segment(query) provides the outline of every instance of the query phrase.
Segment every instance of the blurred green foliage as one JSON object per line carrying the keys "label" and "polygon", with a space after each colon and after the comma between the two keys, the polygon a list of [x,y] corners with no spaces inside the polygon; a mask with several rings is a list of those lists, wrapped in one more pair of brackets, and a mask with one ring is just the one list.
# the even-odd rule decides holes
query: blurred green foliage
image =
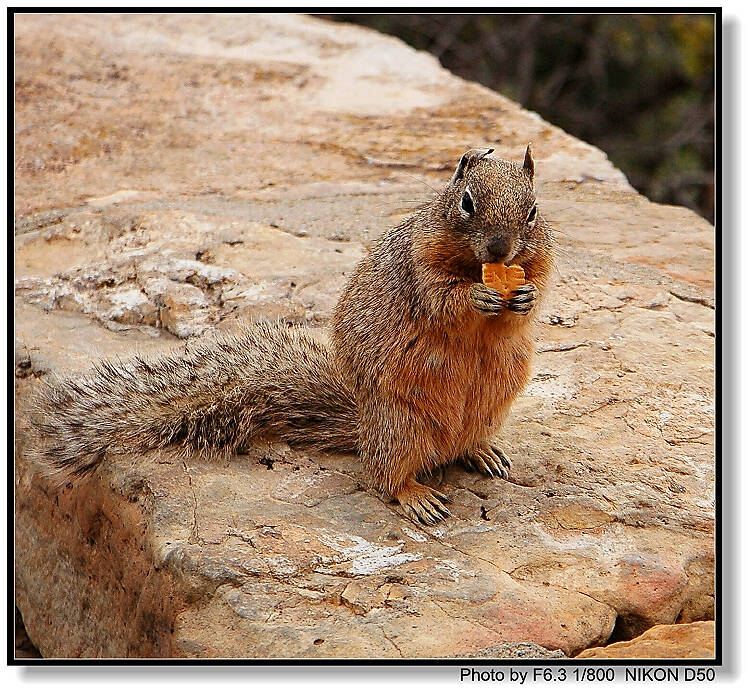
{"label": "blurred green foliage", "polygon": [[337,14],[323,17],[361,24],[399,37],[416,48],[431,52],[452,72],[501,92],[574,135],[603,149],[639,191],[655,201],[688,206],[714,221],[714,16],[703,14],[648,15],[598,14],[451,14]]}

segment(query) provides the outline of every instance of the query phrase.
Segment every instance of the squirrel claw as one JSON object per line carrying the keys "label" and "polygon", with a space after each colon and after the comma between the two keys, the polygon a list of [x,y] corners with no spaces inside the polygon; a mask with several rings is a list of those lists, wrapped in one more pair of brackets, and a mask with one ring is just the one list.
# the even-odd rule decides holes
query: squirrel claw
{"label": "squirrel claw", "polygon": [[446,496],[439,492],[413,481],[396,495],[397,500],[404,510],[405,514],[413,521],[425,525],[433,525],[447,517],[453,516],[443,503],[450,501]]}
{"label": "squirrel claw", "polygon": [[452,499],[444,494],[436,490],[432,490],[433,495],[438,498],[441,502],[446,503],[452,503]]}
{"label": "squirrel claw", "polygon": [[487,453],[491,455],[499,465],[500,475],[503,479],[508,480],[510,476],[509,472],[512,465],[511,460],[503,450],[490,444],[487,444]]}
{"label": "squirrel claw", "polygon": [[536,303],[538,296],[538,290],[533,283],[526,283],[513,291],[513,296],[508,302],[508,309],[519,314],[527,314],[533,307]]}
{"label": "squirrel claw", "polygon": [[509,306],[509,302],[503,298],[500,292],[482,283],[476,283],[471,286],[469,294],[469,299],[473,308],[479,312],[488,315],[496,315],[500,313]]}
{"label": "squirrel claw", "polygon": [[506,310],[523,315],[527,314],[535,305],[539,294],[536,286],[532,283],[525,283],[513,291],[511,299],[505,299],[500,292],[484,284],[476,283],[471,286],[469,297],[472,307],[480,313],[488,315],[497,315]]}
{"label": "squirrel claw", "polygon": [[460,459],[463,465],[470,470],[481,472],[492,477],[508,480],[511,466],[511,462],[508,456],[499,448],[486,443],[477,449],[469,452]]}

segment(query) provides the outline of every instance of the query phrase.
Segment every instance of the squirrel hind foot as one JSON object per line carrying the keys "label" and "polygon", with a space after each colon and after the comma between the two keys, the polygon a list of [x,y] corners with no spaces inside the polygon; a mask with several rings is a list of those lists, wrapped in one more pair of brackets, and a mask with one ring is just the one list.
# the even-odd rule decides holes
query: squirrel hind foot
{"label": "squirrel hind foot", "polygon": [[432,525],[452,515],[443,503],[450,503],[450,499],[445,495],[412,479],[400,490],[394,494],[395,499],[399,502],[407,517],[418,524],[427,525]]}
{"label": "squirrel hind foot", "polygon": [[459,460],[465,468],[485,474],[491,477],[497,477],[503,479],[508,480],[510,476],[509,474],[512,464],[510,459],[504,451],[498,447],[485,442],[478,448],[465,454]]}

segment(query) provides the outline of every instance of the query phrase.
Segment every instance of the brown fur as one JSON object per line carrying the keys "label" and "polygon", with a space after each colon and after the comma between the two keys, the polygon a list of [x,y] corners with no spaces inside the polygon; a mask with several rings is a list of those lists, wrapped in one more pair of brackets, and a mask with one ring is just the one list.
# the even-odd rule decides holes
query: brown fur
{"label": "brown fur", "polygon": [[[98,465],[107,449],[146,449],[178,443],[198,450],[237,450],[260,436],[271,434],[312,449],[358,450],[375,485],[395,497],[413,519],[431,523],[448,514],[443,495],[416,482],[417,475],[458,458],[494,474],[506,475],[507,457],[491,443],[514,400],[528,382],[533,344],[531,329],[537,294],[545,289],[552,265],[552,237],[541,215],[526,223],[535,196],[533,186],[534,164],[528,149],[523,166],[489,157],[488,152],[467,151],[445,190],[399,226],[383,233],[356,268],[335,310],[332,334],[333,351],[312,339],[303,329],[256,324],[237,334],[189,345],[182,352],[153,359],[136,358],[122,363],[102,362],[86,376],[57,381],[41,396],[36,424],[49,441],[44,456],[49,466],[69,476],[86,474]],[[481,285],[481,263],[498,260],[522,265],[528,282],[526,297],[501,305],[499,293]]]}

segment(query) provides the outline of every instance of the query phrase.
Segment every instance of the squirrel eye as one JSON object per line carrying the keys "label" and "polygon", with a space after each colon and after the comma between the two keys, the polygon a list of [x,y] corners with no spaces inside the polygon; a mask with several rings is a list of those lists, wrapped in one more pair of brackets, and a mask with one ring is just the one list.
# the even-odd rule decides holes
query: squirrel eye
{"label": "squirrel eye", "polygon": [[527,216],[527,224],[531,224],[535,221],[537,212],[537,208],[535,203],[531,208]]}
{"label": "squirrel eye", "polygon": [[471,216],[475,211],[473,200],[469,191],[468,190],[464,192],[461,202],[461,209]]}

